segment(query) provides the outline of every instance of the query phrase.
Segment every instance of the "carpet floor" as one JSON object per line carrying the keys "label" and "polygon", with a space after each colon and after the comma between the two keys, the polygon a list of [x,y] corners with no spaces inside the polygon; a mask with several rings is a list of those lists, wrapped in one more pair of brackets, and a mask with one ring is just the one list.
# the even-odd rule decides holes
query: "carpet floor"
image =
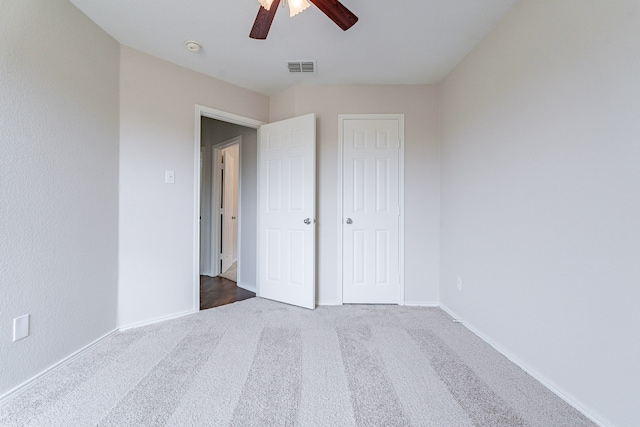
{"label": "carpet floor", "polygon": [[387,306],[322,306],[313,311],[255,298],[177,319],[113,334],[77,358],[54,371],[0,407],[0,426],[407,426],[594,426],[589,420],[438,308]]}

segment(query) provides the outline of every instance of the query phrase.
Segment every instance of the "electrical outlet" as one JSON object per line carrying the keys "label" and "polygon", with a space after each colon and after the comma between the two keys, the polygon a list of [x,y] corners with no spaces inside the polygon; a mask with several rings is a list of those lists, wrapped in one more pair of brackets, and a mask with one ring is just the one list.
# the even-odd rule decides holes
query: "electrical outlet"
{"label": "electrical outlet", "polygon": [[458,291],[462,291],[463,287],[462,282],[462,278],[459,276],[457,276],[456,281],[456,286]]}
{"label": "electrical outlet", "polygon": [[27,314],[13,319],[13,340],[14,342],[27,337],[29,335],[29,331],[30,315]]}

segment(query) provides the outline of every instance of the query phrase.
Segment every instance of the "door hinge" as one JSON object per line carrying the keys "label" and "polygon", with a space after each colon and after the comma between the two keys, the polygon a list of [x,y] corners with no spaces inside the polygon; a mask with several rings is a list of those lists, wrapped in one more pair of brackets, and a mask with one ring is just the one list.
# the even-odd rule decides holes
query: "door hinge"
{"label": "door hinge", "polygon": [[220,253],[220,260],[223,260],[224,258],[224,257],[223,253]]}

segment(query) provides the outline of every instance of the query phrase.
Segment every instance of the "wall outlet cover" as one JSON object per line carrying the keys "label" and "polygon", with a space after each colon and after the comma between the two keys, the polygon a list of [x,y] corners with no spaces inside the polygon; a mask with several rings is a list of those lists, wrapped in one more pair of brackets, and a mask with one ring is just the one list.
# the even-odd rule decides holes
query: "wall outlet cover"
{"label": "wall outlet cover", "polygon": [[30,315],[27,314],[13,319],[13,340],[14,342],[27,337],[29,334],[29,325]]}

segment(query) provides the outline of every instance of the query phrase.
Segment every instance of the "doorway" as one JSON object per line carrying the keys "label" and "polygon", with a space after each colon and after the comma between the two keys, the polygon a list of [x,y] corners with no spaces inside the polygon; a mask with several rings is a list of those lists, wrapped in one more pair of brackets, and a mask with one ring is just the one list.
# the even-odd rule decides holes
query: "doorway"
{"label": "doorway", "polygon": [[[201,216],[202,179],[200,170],[205,167],[200,158],[206,155],[202,149],[202,141],[221,130],[216,127],[231,126],[245,131],[240,146],[238,230],[238,287],[275,300],[311,308],[315,307],[315,160],[315,129],[315,115],[302,116],[269,124],[202,106],[196,104],[196,119],[194,161],[195,171],[194,272],[193,301],[195,310],[200,309],[200,270],[201,256],[200,237],[204,220]],[[284,245],[279,245],[268,237],[276,238],[277,230],[269,229],[269,224],[263,216],[265,206],[270,210],[278,206],[279,196],[287,194],[294,196],[283,206],[301,215],[299,221],[307,231],[297,230],[298,220],[293,226],[281,231]],[[293,158],[283,160],[272,158],[263,165],[267,151],[292,153],[298,150],[310,150],[310,154],[302,156],[311,162]],[[293,301],[281,297],[283,293],[275,289],[281,286],[289,288],[297,287]],[[263,258],[270,252],[261,250],[263,244],[280,249],[280,256],[272,256],[267,260]],[[288,166],[292,167],[288,187],[280,178],[280,171],[286,172]],[[285,272],[282,281],[274,281],[276,272]],[[212,128],[204,125],[212,118],[218,124]],[[300,259],[301,253],[305,262],[286,263],[293,258]],[[268,180],[261,179],[264,171],[270,171]],[[296,248],[304,248],[303,252],[291,253]],[[265,205],[264,193],[270,195]],[[268,182],[268,192],[262,187]],[[306,234],[313,234],[312,238],[306,239]],[[247,143],[249,137],[253,140],[252,144]],[[290,192],[293,187],[296,191]]]}
{"label": "doorway", "polygon": [[255,266],[255,224],[256,173],[257,128],[260,123],[201,106],[196,106],[196,189],[197,213],[195,234],[194,297],[194,310],[203,309],[255,296],[256,287]]}
{"label": "doorway", "polygon": [[[240,224],[240,205],[241,193],[240,178],[241,174],[240,165],[240,150],[243,136],[239,135],[233,138],[218,143],[215,137],[204,140],[201,148],[200,233],[200,275],[215,277],[221,275],[237,283],[238,244]],[[205,128],[212,126],[216,127],[216,123],[205,123]]]}

